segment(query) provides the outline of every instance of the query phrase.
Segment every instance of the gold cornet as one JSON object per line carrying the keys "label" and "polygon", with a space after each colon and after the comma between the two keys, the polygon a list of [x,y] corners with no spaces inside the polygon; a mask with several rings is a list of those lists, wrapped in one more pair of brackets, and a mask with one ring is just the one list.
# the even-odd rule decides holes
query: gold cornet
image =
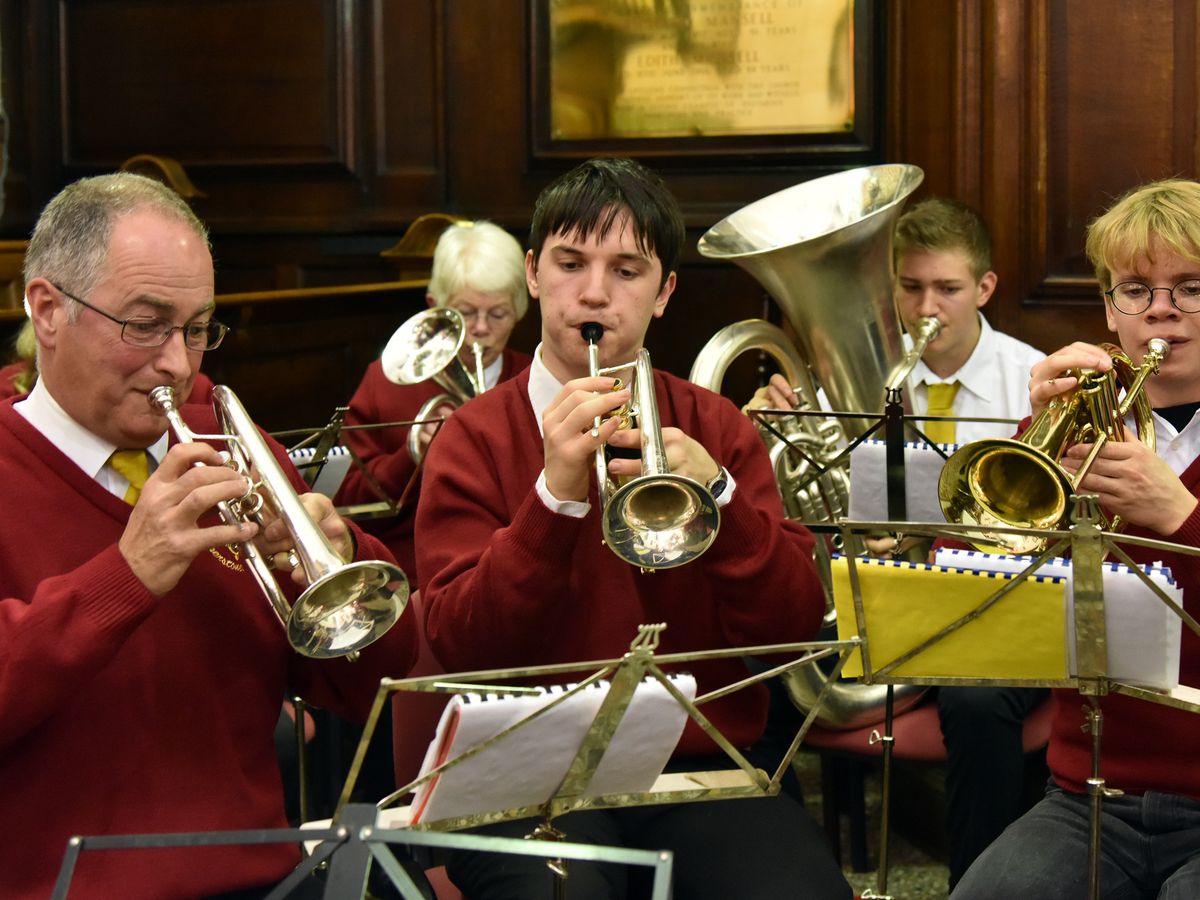
{"label": "gold cornet", "polygon": [[[939,497],[944,516],[949,523],[985,526],[983,530],[965,538],[985,550],[999,549],[1018,554],[1041,552],[1047,541],[1038,535],[1000,533],[986,529],[988,525],[1053,530],[1068,525],[1068,501],[1090,469],[1099,452],[1109,440],[1126,440],[1124,420],[1133,411],[1139,440],[1154,450],[1155,436],[1151,410],[1143,390],[1146,379],[1156,372],[1171,349],[1166,341],[1152,338],[1141,365],[1137,366],[1116,344],[1100,345],[1113,360],[1113,370],[1102,374],[1088,368],[1068,372],[1079,380],[1075,389],[1053,399],[1018,439],[987,439],[968,443],[951,455],[939,476]],[[1072,478],[1058,463],[1069,445],[1092,442],[1093,448]],[[1115,517],[1107,529],[1117,531],[1122,523]],[[1118,401],[1117,383],[1126,389],[1123,401]]]}
{"label": "gold cornet", "polygon": [[359,650],[381,637],[397,620],[408,602],[409,584],[404,572],[391,563],[373,560],[345,563],[307,512],[283,470],[235,394],[226,386],[215,386],[212,397],[217,417],[224,432],[217,435],[196,435],[189,429],[178,409],[173,388],[163,385],[150,391],[150,404],[166,416],[176,438],[185,444],[199,440],[218,440],[227,444],[231,465],[253,482],[245,498],[217,504],[219,515],[229,525],[251,520],[263,525],[263,509],[271,509],[284,523],[293,541],[294,553],[309,585],[291,607],[265,558],[252,541],[242,544],[246,563],[285,628],[292,647],[301,654],[313,658],[356,657]]}
{"label": "gold cornet", "polygon": [[[599,343],[604,328],[596,323],[586,323],[580,330],[588,344],[589,374],[608,376],[634,367],[634,409],[628,413],[636,418],[641,437],[642,474],[618,485],[608,475],[604,447],[597,448],[594,462],[600,501],[603,505],[602,520],[605,543],[617,556],[644,571],[675,567],[691,562],[706,551],[716,538],[720,519],[718,507],[710,491],[694,479],[671,473],[663,442],[648,350],[640,349],[634,362],[603,368],[599,367]],[[601,425],[598,417],[593,427]]]}

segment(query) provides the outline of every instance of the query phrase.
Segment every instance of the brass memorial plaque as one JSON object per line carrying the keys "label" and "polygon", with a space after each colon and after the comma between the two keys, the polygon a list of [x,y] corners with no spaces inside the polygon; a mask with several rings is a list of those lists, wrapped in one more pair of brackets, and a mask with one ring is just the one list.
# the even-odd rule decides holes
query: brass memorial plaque
{"label": "brass memorial plaque", "polygon": [[854,0],[549,0],[550,138],[556,140],[727,136],[846,132],[854,126]]}

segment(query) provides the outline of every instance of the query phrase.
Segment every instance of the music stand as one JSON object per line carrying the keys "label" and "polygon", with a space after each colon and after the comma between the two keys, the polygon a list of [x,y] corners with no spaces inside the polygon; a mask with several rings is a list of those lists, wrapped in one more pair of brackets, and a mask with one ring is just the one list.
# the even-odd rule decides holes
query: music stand
{"label": "music stand", "polygon": [[[425,419],[346,425],[343,420],[349,407],[338,406],[327,424],[318,428],[304,428],[273,432],[272,437],[282,440],[300,437],[300,441],[288,448],[289,455],[309,486],[314,486],[329,461],[330,454],[341,448],[349,455],[349,464],[359,471],[371,492],[377,499],[371,502],[337,506],[338,514],[356,521],[394,516],[404,509],[416,487],[423,461],[418,461],[399,497],[393,498],[364,464],[350,445],[338,443],[342,432],[418,427],[433,423],[439,431],[446,417],[436,416]],[[299,461],[295,458],[302,453],[311,456]]]}
{"label": "music stand", "polygon": [[[377,803],[380,826],[395,825],[387,834],[454,830],[510,820],[541,817],[551,831],[553,819],[572,810],[771,796],[779,793],[781,782],[819,710],[819,704],[809,712],[777,767],[770,774],[754,767],[704,715],[702,705],[802,666],[835,657],[834,671],[839,673],[859,642],[857,638],[841,641],[818,641],[657,655],[658,637],[665,625],[642,625],[627,654],[619,658],[589,662],[473,672],[408,679],[384,679],[377,694],[333,820],[336,825],[348,805],[372,735],[390,695],[401,690],[447,694],[530,690],[522,685],[531,679],[539,683],[578,673],[587,674],[552,703],[455,758],[437,766]],[[602,679],[609,681],[609,688],[561,782],[550,796],[528,804],[499,809],[488,809],[429,822],[411,823],[409,808],[393,809],[392,804],[432,779],[492,747],[519,728],[528,727],[541,714]],[[659,775],[650,790],[590,796],[587,788],[642,679],[656,680],[721,749],[735,768]],[[796,657],[690,700],[680,693],[662,667],[745,655]],[[499,839],[476,837],[484,842]]]}
{"label": "music stand", "polygon": [[[1069,530],[1051,531],[1002,526],[986,526],[986,533],[1039,535],[1048,538],[1047,547],[1010,580],[989,595],[975,609],[944,626],[908,650],[878,667],[872,663],[868,620],[864,607],[861,575],[853,557],[847,557],[857,633],[862,642],[860,649],[864,683],[1045,686],[1077,689],[1086,700],[1084,729],[1092,735],[1092,775],[1087,781],[1090,804],[1090,833],[1088,863],[1089,897],[1099,898],[1100,858],[1100,821],[1103,799],[1122,792],[1108,787],[1101,773],[1101,740],[1104,722],[1098,699],[1111,691],[1193,712],[1200,712],[1200,691],[1182,686],[1165,693],[1109,677],[1102,563],[1109,553],[1127,566],[1147,588],[1195,633],[1200,635],[1200,624],[1158,586],[1124,551],[1123,544],[1200,557],[1200,549],[1101,531],[1098,503],[1093,495],[1072,496],[1072,524]],[[983,615],[1050,559],[1063,555],[1068,548],[1073,579],[1076,674],[1060,679],[1036,679],[899,675],[897,670]],[[909,532],[961,540],[980,537],[980,526],[925,523],[844,521],[839,527],[848,532],[905,527]],[[880,894],[871,896],[886,896],[886,875],[881,864]]]}

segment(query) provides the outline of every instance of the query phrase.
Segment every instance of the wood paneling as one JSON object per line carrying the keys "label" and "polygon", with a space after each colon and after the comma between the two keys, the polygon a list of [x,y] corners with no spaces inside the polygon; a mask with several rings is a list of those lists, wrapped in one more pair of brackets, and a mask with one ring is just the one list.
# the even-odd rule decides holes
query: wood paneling
{"label": "wood paneling", "polygon": [[[437,211],[495,220],[523,238],[536,194],[572,160],[540,157],[531,150],[530,0],[57,0],[53,3],[0,0],[5,110],[10,126],[0,238],[24,239],[41,205],[67,181],[148,151],[178,158],[204,195],[194,205],[213,229],[219,293],[385,282],[397,276],[379,256],[422,213]],[[883,67],[880,160],[919,164],[927,176],[917,196],[942,193],[978,206],[993,231],[999,286],[987,314],[1001,328],[1048,350],[1071,339],[1103,337],[1091,274],[1082,254],[1084,226],[1115,196],[1147,178],[1197,172],[1197,0],[874,0],[878,61]],[[652,327],[648,341],[657,364],[686,376],[696,352],[720,326],[763,311],[763,290],[738,268],[701,259],[693,244],[708,226],[750,202],[839,166],[784,154],[666,157],[646,151],[682,202],[689,233],[677,294],[665,319]],[[263,404],[264,416],[321,421],[365,358],[399,320],[395,311],[361,298],[326,309],[307,301],[252,318],[223,354],[239,388]],[[516,332],[516,345],[530,350],[538,337],[536,311]],[[315,382],[286,401],[274,372]]]}

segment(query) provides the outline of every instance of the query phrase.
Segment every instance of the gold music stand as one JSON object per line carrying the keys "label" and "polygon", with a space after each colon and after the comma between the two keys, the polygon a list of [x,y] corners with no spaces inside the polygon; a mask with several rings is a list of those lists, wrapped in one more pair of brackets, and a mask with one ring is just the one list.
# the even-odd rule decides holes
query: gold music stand
{"label": "gold music stand", "polygon": [[438,416],[422,419],[351,425],[345,425],[344,420],[348,407],[336,407],[328,423],[318,428],[291,429],[272,433],[272,437],[282,441],[301,438],[298,442],[288,447],[289,456],[311,450],[311,457],[295,464],[309,486],[313,488],[329,460],[330,454],[340,447],[350,456],[350,465],[360,471],[377,501],[340,506],[336,509],[341,516],[357,521],[392,516],[404,509],[415,488],[423,461],[419,461],[399,497],[393,498],[368,469],[350,446],[338,443],[342,432],[417,427],[433,423],[439,431],[446,417]]}
{"label": "gold music stand", "polygon": [[[379,840],[409,841],[414,832],[447,832],[515,819],[540,818],[542,823],[531,837],[554,838],[553,819],[574,810],[773,796],[779,792],[783,778],[820,708],[816,706],[806,717],[777,767],[770,773],[754,767],[704,715],[703,705],[794,669],[833,658],[835,678],[859,644],[859,639],[805,642],[669,654],[655,653],[664,624],[642,625],[628,652],[620,658],[569,664],[480,671],[419,678],[382,680],[332,821],[335,828],[353,804],[348,804],[375,729],[392,692],[409,691],[455,694],[476,692],[517,693],[530,690],[528,681],[545,684],[561,677],[585,672],[584,677],[542,709],[402,787],[376,804],[379,816],[374,832]],[[561,782],[548,798],[533,804],[411,824],[409,808],[393,808],[393,804],[428,781],[492,747],[511,734],[600,680],[607,680],[610,686]],[[701,772],[659,774],[650,790],[589,796],[588,786],[642,679],[655,680],[728,757],[733,768]],[[791,656],[795,658],[690,700],[680,692],[664,669],[707,660],[749,656]],[[458,847],[466,835],[441,834],[441,846]],[[475,842],[502,840],[475,836]],[[485,846],[503,853],[504,846]]]}
{"label": "gold music stand", "polygon": [[[978,525],[898,522],[843,522],[838,526],[844,534],[903,529],[909,534],[956,540],[978,539],[989,534],[1035,534],[1048,538],[1046,549],[1019,572],[969,610],[881,665],[872,660],[871,632],[888,624],[872,620],[864,598],[864,572],[852,557],[847,558],[852,608],[839,610],[839,620],[850,620],[859,639],[863,682],[887,684],[1046,686],[1077,689],[1087,700],[1083,727],[1092,737],[1092,776],[1087,780],[1091,811],[1088,870],[1090,898],[1099,898],[1100,856],[1100,817],[1103,799],[1122,792],[1108,787],[1101,773],[1103,718],[1098,699],[1111,691],[1193,712],[1200,712],[1200,690],[1182,685],[1162,692],[1109,677],[1102,563],[1110,555],[1127,566],[1154,595],[1193,632],[1200,635],[1200,624],[1166,593],[1124,551],[1122,544],[1199,557],[1200,549],[1102,531],[1095,496],[1072,496],[1073,511],[1070,531],[1049,531],[1002,526],[988,527],[983,535]],[[1073,580],[1076,674],[1059,677],[975,674],[959,676],[914,673],[912,665],[964,628],[996,608],[1050,559],[1067,555],[1069,550]],[[883,818],[878,892],[863,895],[880,898],[887,897],[886,851],[887,821]]]}

